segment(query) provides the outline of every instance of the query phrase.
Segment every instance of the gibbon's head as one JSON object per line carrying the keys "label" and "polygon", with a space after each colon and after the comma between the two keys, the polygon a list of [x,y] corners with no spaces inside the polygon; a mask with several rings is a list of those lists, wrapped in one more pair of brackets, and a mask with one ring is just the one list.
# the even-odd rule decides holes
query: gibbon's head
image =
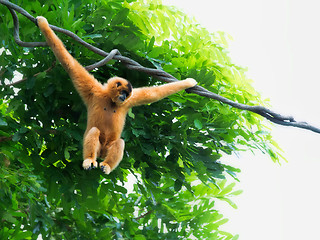
{"label": "gibbon's head", "polygon": [[114,78],[110,78],[107,82],[107,87],[110,94],[110,96],[113,102],[119,105],[123,103],[131,96],[132,92],[132,86],[130,82],[125,79],[118,77],[112,77]]}

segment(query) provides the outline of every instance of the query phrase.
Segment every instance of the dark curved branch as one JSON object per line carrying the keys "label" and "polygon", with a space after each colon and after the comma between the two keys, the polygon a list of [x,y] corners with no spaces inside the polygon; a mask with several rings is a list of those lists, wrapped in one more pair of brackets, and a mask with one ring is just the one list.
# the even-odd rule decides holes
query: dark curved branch
{"label": "dark curved branch", "polygon": [[86,69],[86,70],[90,71],[94,69],[95,68],[97,68],[104,65],[111,60],[117,55],[121,55],[119,51],[117,49],[113,49],[104,59],[96,63],[85,67]]}
{"label": "dark curved branch", "polygon": [[20,40],[19,33],[19,22],[18,17],[15,11],[8,7],[9,10],[13,18],[14,24],[14,38],[16,43],[21,46],[26,47],[45,46],[47,46],[47,43],[45,42],[24,42]]}
{"label": "dark curved branch", "polygon": [[[118,50],[114,50],[108,53],[86,42],[70,31],[51,25],[49,26],[55,31],[60,32],[70,37],[81,44],[88,49],[93,52],[104,57],[104,59],[92,65],[86,67],[88,71],[103,65],[112,59],[120,61],[123,64],[129,69],[146,73],[160,80],[167,82],[179,81],[176,78],[160,69],[153,69],[144,67],[132,59],[122,56]],[[198,85],[187,90],[187,92],[214,99],[239,109],[253,112],[258,114],[276,124],[306,129],[320,134],[320,128],[312,126],[305,122],[297,122],[292,116],[284,116],[262,106],[251,106],[235,102],[231,100],[209,91]],[[20,46],[29,47],[47,46],[46,43],[40,42],[29,42],[29,43],[21,41],[19,37],[19,23],[15,11],[20,13],[37,25],[37,20],[26,11],[18,6],[6,0],[0,0],[0,3],[8,7],[12,15],[14,22],[14,36],[15,40]]]}

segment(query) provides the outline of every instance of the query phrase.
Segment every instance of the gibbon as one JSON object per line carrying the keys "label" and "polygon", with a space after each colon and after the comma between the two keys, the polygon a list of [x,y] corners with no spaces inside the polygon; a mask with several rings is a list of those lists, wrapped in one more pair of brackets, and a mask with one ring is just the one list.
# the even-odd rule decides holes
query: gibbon
{"label": "gibbon", "polygon": [[121,134],[123,130],[127,113],[130,108],[144,104],[155,102],[179,91],[195,86],[197,82],[190,78],[180,81],[157,86],[138,88],[133,88],[130,82],[120,77],[116,77],[110,78],[104,85],[99,82],[81,65],[71,56],[64,46],[62,42],[55,34],[44,17],[39,16],[37,19],[38,26],[45,37],[48,44],[57,58],[69,75],[76,89],[87,107],[87,127],[84,134],[83,147],[83,168],[87,170],[98,167],[97,157],[101,157],[105,160],[98,165],[104,173],[108,174],[117,167],[123,157],[125,142],[121,138]]}

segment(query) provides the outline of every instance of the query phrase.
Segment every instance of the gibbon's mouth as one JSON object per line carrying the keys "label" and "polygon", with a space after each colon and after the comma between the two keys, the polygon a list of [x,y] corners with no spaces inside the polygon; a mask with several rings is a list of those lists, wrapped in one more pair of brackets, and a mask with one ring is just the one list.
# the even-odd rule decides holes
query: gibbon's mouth
{"label": "gibbon's mouth", "polygon": [[121,93],[119,97],[119,98],[123,103],[125,101],[129,94],[127,94],[129,93],[123,90],[122,92],[121,90]]}

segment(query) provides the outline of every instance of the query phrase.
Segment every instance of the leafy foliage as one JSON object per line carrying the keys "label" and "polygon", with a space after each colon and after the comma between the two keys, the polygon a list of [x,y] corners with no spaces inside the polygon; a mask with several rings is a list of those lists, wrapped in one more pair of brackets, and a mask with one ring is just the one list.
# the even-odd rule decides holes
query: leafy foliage
{"label": "leafy foliage", "polygon": [[[236,207],[230,198],[241,192],[234,190],[235,184],[226,182],[226,174],[236,179],[236,174],[240,170],[221,162],[224,156],[238,151],[258,149],[268,154],[275,161],[279,160],[278,148],[260,117],[196,95],[180,93],[153,104],[133,109],[129,114],[123,136],[126,143],[125,156],[119,167],[107,177],[99,170],[85,171],[81,170],[82,154],[82,137],[86,123],[86,113],[85,108],[67,75],[59,64],[53,65],[56,59],[49,48],[20,48],[13,40],[13,26],[11,17],[6,7],[0,5],[0,39],[2,51],[0,58],[1,95],[0,106],[0,195],[1,239],[36,239],[41,234],[44,239],[184,239],[190,238],[232,240],[239,238],[221,230],[220,226],[228,220],[214,207],[217,199],[228,202],[232,207]],[[36,1],[16,0],[15,3],[34,15],[43,15],[54,25],[73,31],[80,37],[106,51],[116,48],[125,55],[148,67],[161,68],[179,78],[193,77],[203,86],[210,90],[242,103],[262,104],[260,97],[251,86],[242,68],[233,64],[227,53],[227,34],[220,32],[211,34],[185,15],[173,8],[161,5],[161,1],[107,0]],[[157,80],[140,73],[128,70],[118,62],[113,61],[92,73],[102,82],[115,75],[129,79],[135,87],[158,84]],[[100,57],[63,35],[59,35],[70,52],[84,65],[92,64]],[[40,32],[34,24],[19,15],[21,24],[20,37],[25,41],[44,41]],[[25,81],[10,86],[17,78]],[[53,70],[45,71],[53,66]]]}

